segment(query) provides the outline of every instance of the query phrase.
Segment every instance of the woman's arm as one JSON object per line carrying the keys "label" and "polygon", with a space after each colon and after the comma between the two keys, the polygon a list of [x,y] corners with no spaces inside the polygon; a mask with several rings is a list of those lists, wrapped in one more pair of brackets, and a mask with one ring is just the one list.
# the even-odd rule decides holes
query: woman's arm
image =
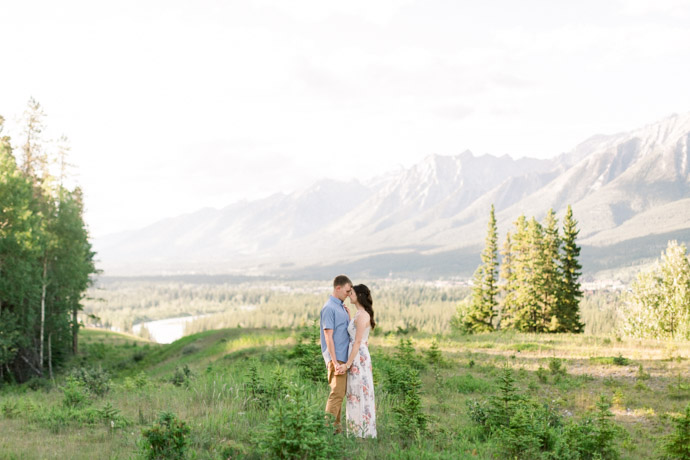
{"label": "woman's arm", "polygon": [[366,326],[369,321],[369,314],[365,312],[361,312],[356,319],[355,323],[356,327],[356,335],[350,355],[346,364],[346,368],[349,369],[354,361],[354,360],[358,354],[361,342]]}

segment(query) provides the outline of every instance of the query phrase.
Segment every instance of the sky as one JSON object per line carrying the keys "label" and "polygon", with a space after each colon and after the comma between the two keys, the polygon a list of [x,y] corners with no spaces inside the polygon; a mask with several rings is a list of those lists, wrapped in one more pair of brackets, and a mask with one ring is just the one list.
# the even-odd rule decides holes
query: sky
{"label": "sky", "polygon": [[431,154],[455,155],[468,149],[478,155],[548,158],[570,150],[592,135],[629,131],[669,116],[690,111],[690,0],[476,1],[311,0],[183,1],[169,0],[63,1],[0,1],[0,113],[16,146],[21,145],[21,117],[30,96],[40,102],[46,114],[46,143],[64,134],[70,139],[75,182],[84,189],[87,222],[94,237],[148,225],[162,218],[298,190],[322,178],[365,181],[390,171],[415,164]]}

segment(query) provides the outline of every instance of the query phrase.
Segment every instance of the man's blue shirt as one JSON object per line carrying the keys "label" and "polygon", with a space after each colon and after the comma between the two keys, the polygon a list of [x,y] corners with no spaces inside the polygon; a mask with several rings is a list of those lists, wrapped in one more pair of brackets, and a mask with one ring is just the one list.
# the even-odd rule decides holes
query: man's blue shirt
{"label": "man's blue shirt", "polygon": [[336,358],[339,361],[346,362],[348,358],[349,334],[347,330],[350,318],[341,301],[332,295],[328,299],[321,311],[320,328],[321,348],[324,359],[327,364],[331,359],[330,355],[328,352],[324,333],[324,329],[332,329]]}

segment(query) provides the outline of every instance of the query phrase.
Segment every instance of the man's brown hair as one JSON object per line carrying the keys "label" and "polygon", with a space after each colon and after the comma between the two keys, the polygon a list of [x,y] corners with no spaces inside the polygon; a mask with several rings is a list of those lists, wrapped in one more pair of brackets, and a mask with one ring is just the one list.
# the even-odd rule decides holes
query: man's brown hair
{"label": "man's brown hair", "polygon": [[350,279],[345,275],[339,275],[335,277],[333,282],[334,288],[348,284],[352,285],[352,283]]}

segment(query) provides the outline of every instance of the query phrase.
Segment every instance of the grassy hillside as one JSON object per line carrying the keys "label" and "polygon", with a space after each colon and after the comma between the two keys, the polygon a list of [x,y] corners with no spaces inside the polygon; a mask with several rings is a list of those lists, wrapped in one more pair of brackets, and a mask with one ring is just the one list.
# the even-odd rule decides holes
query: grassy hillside
{"label": "grassy hillside", "polygon": [[[59,373],[54,383],[38,380],[22,386],[4,386],[0,391],[0,458],[69,458],[82,459],[143,458],[142,431],[153,425],[161,411],[172,412],[189,427],[187,457],[206,459],[235,458],[272,458],[266,451],[275,440],[277,407],[288,421],[292,410],[298,407],[303,431],[311,414],[321,415],[328,391],[326,381],[312,381],[308,370],[315,369],[317,380],[323,364],[307,343],[313,330],[227,329],[194,334],[169,345],[151,344],[132,336],[92,330],[81,332],[81,354]],[[690,401],[690,348],[688,343],[624,340],[603,336],[498,333],[469,336],[443,336],[436,338],[441,358],[429,352],[433,339],[430,335],[400,336],[393,334],[373,336],[370,340],[374,366],[379,438],[372,440],[357,441],[328,433],[325,441],[338,448],[338,458],[506,458],[507,441],[500,433],[488,433],[482,423],[482,410],[490,412],[490,399],[501,394],[507,372],[515,381],[516,407],[523,407],[525,399],[547,406],[554,423],[549,427],[557,442],[565,429],[595,410],[601,394],[610,402],[615,426],[622,428],[610,443],[625,458],[654,458],[660,454],[661,438],[673,429],[672,417],[679,415]],[[421,414],[426,419],[425,429],[410,429],[414,410],[404,406],[395,386],[405,382],[417,367],[421,382]],[[400,347],[400,338],[411,339],[414,351]],[[546,459],[546,450],[521,455]],[[280,436],[290,439],[289,429]],[[535,412],[547,410],[530,406]]]}

